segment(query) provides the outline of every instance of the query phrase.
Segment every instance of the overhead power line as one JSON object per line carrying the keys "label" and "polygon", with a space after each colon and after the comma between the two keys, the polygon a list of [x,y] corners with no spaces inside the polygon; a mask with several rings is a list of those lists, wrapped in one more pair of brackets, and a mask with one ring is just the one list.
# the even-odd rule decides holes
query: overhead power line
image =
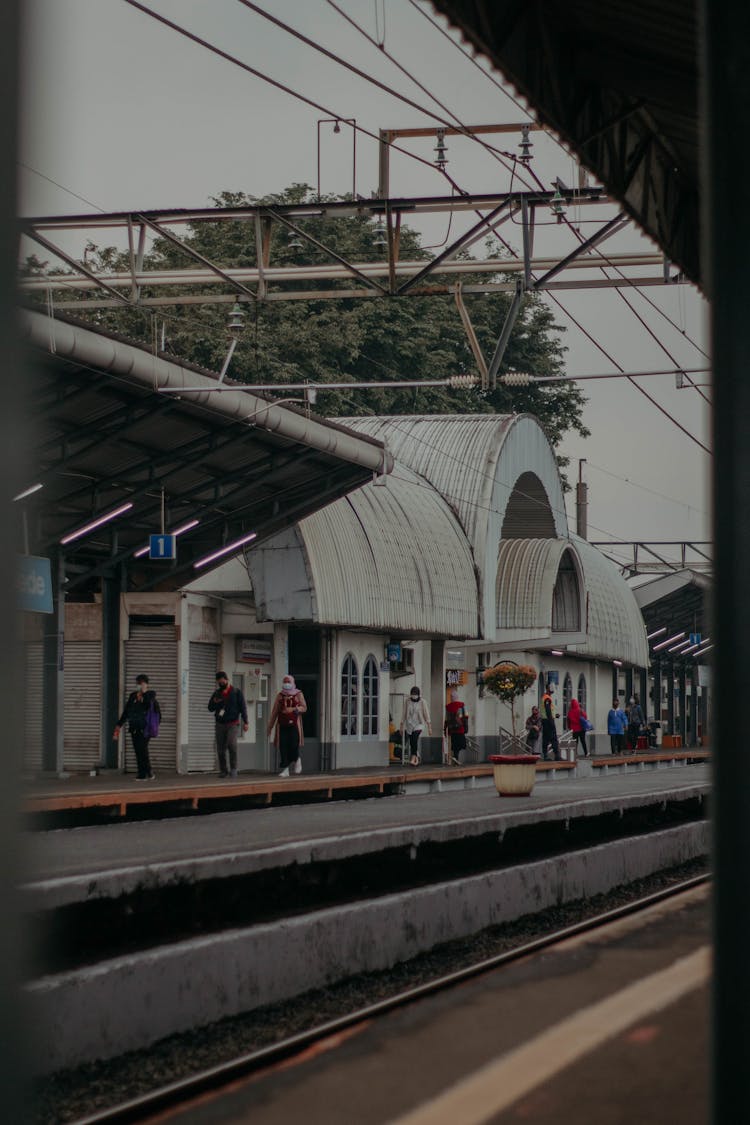
{"label": "overhead power line", "polygon": [[[429,89],[421,83],[388,52],[382,47],[381,52],[408,77],[424,92],[430,97],[457,121],[459,121]],[[625,302],[629,309],[668,357],[676,366],[676,360],[670,353],[664,344],[653,332],[627,298],[627,295],[618,289],[618,295]],[[354,20],[350,16],[343,12],[337,4],[332,0],[326,0],[334,9],[353,26],[370,42],[379,47],[369,34]],[[685,433],[690,436],[688,431],[674,418],[672,414],[659,404],[642,388],[637,384],[633,383],[641,393],[645,395],[659,410]],[[594,252],[611,268],[616,269],[617,267],[611,262],[606,253],[602,251],[600,247],[594,247]],[[558,307],[575,322],[580,329],[580,324],[574,319],[560,299],[550,295],[551,298]],[[641,292],[641,296],[666,319],[674,327],[676,327],[669,317],[653,302]],[[428,17],[430,23],[444,34],[448,40],[464,54],[465,53],[458,43],[439,28],[435,21]],[[530,186],[524,177],[520,170],[518,162],[514,162],[513,173],[518,176],[527,187]],[[505,241],[496,229],[491,232],[509,251],[513,252],[512,248],[506,240]],[[543,188],[542,182],[533,169],[528,169],[529,173],[532,177],[535,184],[538,188]],[[584,240],[573,224],[565,217],[565,224],[573,231],[580,241]],[[631,280],[626,278],[622,271],[618,270],[619,275],[622,277],[626,284],[631,284],[634,288],[638,288]],[[479,68],[483,74],[490,79],[498,86],[497,82],[480,67]],[[586,333],[591,342],[599,346],[590,334]],[[699,389],[699,394],[708,402],[708,398]],[[711,452],[699,442],[696,443],[708,452]],[[511,99],[515,104],[520,105],[515,99]],[[694,382],[688,379],[691,385],[695,386]],[[602,347],[603,354],[608,355]],[[499,157],[501,163],[505,163]],[[241,0],[244,4],[245,0]],[[521,168],[525,167],[521,164]],[[698,440],[693,437],[693,440]]]}
{"label": "overhead power line", "polygon": [[[137,0],[125,0],[129,5],[193,42],[254,76],[323,113],[342,118],[343,116],[313,100],[246,63],[171,20],[149,8]],[[638,390],[687,436],[708,453],[712,452],[684,427],[642,387],[638,383],[632,382]],[[572,316],[557,299],[553,297],[554,301],[562,310],[612,363],[622,371],[621,365],[617,364],[601,345]],[[394,144],[392,147],[431,168],[435,167],[432,163]],[[442,173],[459,193],[464,192],[443,167]],[[377,135],[360,125],[354,125],[357,130],[379,141],[380,139]],[[497,232],[492,232],[506,247],[510,248]]]}

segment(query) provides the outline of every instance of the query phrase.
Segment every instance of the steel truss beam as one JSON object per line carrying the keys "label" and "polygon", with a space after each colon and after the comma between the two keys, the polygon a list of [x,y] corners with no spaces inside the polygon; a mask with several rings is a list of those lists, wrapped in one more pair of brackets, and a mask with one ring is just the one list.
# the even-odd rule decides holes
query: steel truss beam
{"label": "steel truss beam", "polygon": [[[208,285],[228,286],[246,300],[310,299],[310,291],[268,291],[269,284],[284,288],[295,282],[359,280],[368,294],[373,290],[382,296],[430,292],[425,284],[437,275],[523,271],[529,284],[531,270],[543,271],[550,276],[571,267],[589,270],[597,261],[580,260],[580,250],[562,260],[548,257],[531,261],[528,230],[533,228],[536,208],[549,208],[554,192],[526,191],[462,196],[382,199],[310,205],[234,207],[176,211],[151,211],[71,216],[52,216],[24,219],[19,229],[66,263],[78,276],[60,275],[20,278],[19,285],[24,292],[91,292],[101,288],[107,295],[105,306],[98,298],[66,302],[65,307],[111,307],[112,302],[141,305],[153,303],[154,297],[143,297],[141,290],[164,286],[184,288]],[[385,261],[351,262],[300,225],[301,220],[325,216],[329,218],[365,218],[385,220],[388,234]],[[402,218],[420,214],[455,213],[471,210],[480,215],[477,223],[433,260],[399,261],[399,236]],[[240,270],[208,259],[168,228],[192,226],[202,223],[247,222],[256,241],[256,267]],[[47,235],[96,230],[127,234],[129,269],[119,273],[96,273],[87,265],[76,260]],[[481,259],[475,262],[457,261],[456,256],[515,214],[523,214],[524,258]],[[270,266],[273,226],[292,230],[325,254],[329,261],[316,266]],[[149,228],[198,262],[203,269],[143,270],[145,233]],[[567,205],[601,205],[609,202],[599,188],[567,189],[562,193]],[[665,268],[661,254],[618,255],[611,264],[622,267],[654,267]],[[341,299],[342,291],[332,287],[324,296]],[[175,303],[180,303],[185,294],[175,293]],[[135,227],[140,231],[137,250],[135,244]],[[382,285],[377,278],[388,277],[389,285]]]}

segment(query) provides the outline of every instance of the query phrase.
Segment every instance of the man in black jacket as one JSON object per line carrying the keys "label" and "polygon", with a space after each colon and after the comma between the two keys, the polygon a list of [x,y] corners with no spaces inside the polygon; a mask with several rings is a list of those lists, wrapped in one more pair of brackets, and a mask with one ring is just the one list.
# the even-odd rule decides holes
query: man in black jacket
{"label": "man in black jacket", "polygon": [[227,777],[227,750],[229,754],[229,773],[233,778],[237,777],[237,745],[240,721],[242,720],[244,733],[248,731],[248,719],[246,703],[242,692],[231,685],[228,675],[222,670],[216,673],[217,688],[209,700],[208,710],[215,713],[216,746],[221,777]]}
{"label": "man in black jacket", "polygon": [[127,721],[137,763],[137,780],[156,780],[150,762],[149,745],[151,734],[148,723],[149,711],[153,709],[160,718],[161,712],[155,691],[149,689],[149,676],[142,674],[136,677],[137,689],[129,695],[122,713],[118,720],[113,736],[114,740],[118,741],[121,728]]}

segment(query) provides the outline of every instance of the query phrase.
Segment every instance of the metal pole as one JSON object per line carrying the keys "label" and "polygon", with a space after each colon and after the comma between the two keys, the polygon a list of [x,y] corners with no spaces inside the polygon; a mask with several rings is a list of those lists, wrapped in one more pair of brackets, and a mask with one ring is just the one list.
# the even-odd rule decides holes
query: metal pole
{"label": "metal pole", "polygon": [[704,271],[712,312],[711,334],[715,376],[713,403],[713,499],[716,570],[710,635],[715,642],[715,678],[711,735],[714,792],[712,800],[714,887],[713,1061],[712,1108],[714,1125],[750,1119],[750,1093],[746,1079],[750,1023],[750,897],[747,892],[747,874],[750,861],[750,779],[746,771],[747,749],[736,728],[738,706],[741,710],[747,689],[743,654],[750,628],[750,598],[746,572],[750,549],[750,520],[746,519],[750,494],[750,445],[747,420],[750,416],[750,387],[745,363],[750,347],[750,277],[746,268],[750,246],[750,214],[738,186],[750,177],[750,154],[746,146],[727,144],[726,121],[750,99],[750,69],[747,65],[747,44],[750,39],[750,10],[723,0],[699,0],[697,25],[700,29],[698,69],[703,78],[701,109],[702,165],[702,246],[707,258]]}
{"label": "metal pole", "polygon": [[585,480],[585,471],[586,459],[579,459],[579,478],[576,488],[576,524],[578,536],[583,539],[587,539],[588,486]]}
{"label": "metal pole", "polygon": [[23,709],[18,700],[24,700],[23,650],[18,638],[16,526],[12,500],[27,479],[29,453],[38,447],[30,433],[30,416],[23,392],[27,379],[18,337],[16,276],[18,243],[16,197],[18,97],[18,64],[21,57],[20,0],[8,0],[0,6],[0,109],[4,158],[0,167],[0,334],[4,349],[3,409],[0,415],[0,501],[5,533],[0,550],[0,683],[4,719],[3,756],[3,781],[0,787],[0,901],[3,905],[3,920],[0,932],[0,1075],[4,1118],[7,1122],[29,1120],[28,1091],[25,1087],[27,1057],[31,1058],[31,1035],[27,1033],[25,1002],[20,981],[29,978],[27,959],[31,944],[22,917],[19,887],[28,876],[22,853],[20,782],[24,742]]}

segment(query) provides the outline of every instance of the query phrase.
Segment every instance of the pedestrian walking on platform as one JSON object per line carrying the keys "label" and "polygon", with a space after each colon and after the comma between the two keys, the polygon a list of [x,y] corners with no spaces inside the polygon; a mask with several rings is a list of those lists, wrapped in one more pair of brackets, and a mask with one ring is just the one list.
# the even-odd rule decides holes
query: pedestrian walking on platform
{"label": "pedestrian walking on platform", "polygon": [[460,700],[458,691],[454,688],[450,692],[450,700],[446,707],[446,714],[444,724],[444,733],[450,741],[449,764],[460,765],[459,755],[466,747],[466,735],[468,731],[468,717],[464,703]]}
{"label": "pedestrian walking on platform", "polygon": [[559,716],[554,707],[551,684],[548,684],[542,699],[542,758],[546,761],[548,748],[552,748],[554,760],[561,760],[555,721]]}
{"label": "pedestrian walking on platform", "polygon": [[401,724],[402,746],[404,745],[404,733],[408,737],[410,746],[410,764],[418,767],[421,763],[421,754],[419,746],[419,740],[425,725],[428,730],[428,734],[432,734],[430,716],[425,702],[421,695],[419,687],[415,686],[411,689],[409,698],[405,699]]}
{"label": "pedestrian walking on platform", "polygon": [[581,749],[584,757],[588,757],[588,749],[586,743],[586,726],[584,722],[587,718],[586,712],[581,707],[577,698],[573,697],[569,706],[567,719],[569,729],[574,735],[574,746],[576,741],[580,742]]}
{"label": "pedestrian walking on platform", "polygon": [[[215,715],[215,734],[217,754],[220,774],[222,778],[229,776],[234,778],[238,777],[237,762],[237,747],[240,723],[244,732],[248,731],[248,716],[245,698],[241,690],[231,685],[229,677],[225,671],[218,671],[216,675],[217,687],[208,702],[208,710]],[[229,758],[229,771],[227,767],[227,753]]]}
{"label": "pedestrian walking on platform", "polygon": [[118,742],[122,726],[127,722],[137,763],[137,780],[156,780],[150,764],[149,746],[150,739],[156,735],[161,717],[160,707],[155,691],[149,688],[149,676],[142,674],[136,677],[136,690],[129,694],[121,715],[114,730],[113,739]]}
{"label": "pedestrian walking on platform", "polygon": [[619,708],[619,700],[615,697],[612,707],[609,711],[607,717],[607,725],[608,733],[610,737],[611,749],[611,754],[623,754],[625,751],[625,731],[627,727],[627,714]]}
{"label": "pedestrian walking on platform", "polygon": [[274,744],[280,753],[281,777],[289,777],[291,773],[298,774],[302,772],[300,749],[304,742],[302,715],[307,712],[307,705],[303,693],[297,688],[293,675],[284,675],[282,685],[274,701],[267,729],[269,737],[274,733]]}
{"label": "pedestrian walking on platform", "polygon": [[630,748],[636,752],[642,726],[645,725],[645,717],[639,699],[639,695],[632,696],[629,702],[627,735]]}

